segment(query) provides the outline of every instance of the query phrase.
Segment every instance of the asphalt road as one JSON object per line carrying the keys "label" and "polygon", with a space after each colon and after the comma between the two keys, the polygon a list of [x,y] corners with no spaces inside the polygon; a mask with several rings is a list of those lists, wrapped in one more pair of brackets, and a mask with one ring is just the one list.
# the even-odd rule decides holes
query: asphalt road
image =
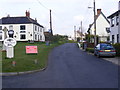
{"label": "asphalt road", "polygon": [[118,66],[113,64],[112,63],[88,54],[86,52],[82,51],[78,48],[77,49],[77,45],[73,43],[73,44],[68,43],[63,45],[62,45],[53,49],[53,50],[50,54],[49,58],[48,65],[47,69],[43,71],[30,74],[16,76],[4,77],[2,78],[3,82],[3,85],[2,83],[3,88],[118,88]]}

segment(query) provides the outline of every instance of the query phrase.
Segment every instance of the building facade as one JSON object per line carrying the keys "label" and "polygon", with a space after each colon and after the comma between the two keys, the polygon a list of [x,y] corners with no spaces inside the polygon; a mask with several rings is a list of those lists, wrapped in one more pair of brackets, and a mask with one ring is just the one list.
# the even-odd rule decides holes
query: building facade
{"label": "building facade", "polygon": [[6,35],[8,38],[8,34],[7,34],[9,30],[13,30],[14,31],[14,35],[13,38],[18,41],[29,41],[27,40],[36,41],[43,41],[44,43],[45,39],[44,32],[44,27],[38,23],[36,19],[35,20],[31,18],[30,17],[30,13],[26,11],[26,16],[20,17],[13,17],[7,16],[9,17],[4,17],[1,19],[0,20],[0,41],[4,41],[5,37],[5,28],[6,30]]}
{"label": "building facade", "polygon": [[[106,30],[108,27],[109,29],[110,23],[106,17],[102,12],[101,9],[97,9],[96,22],[96,34],[98,37],[98,42],[107,42],[108,40],[109,34]],[[94,29],[94,23],[92,23],[91,25],[90,23],[89,29],[88,29],[90,34],[93,35],[95,34]],[[93,40],[95,39],[91,40],[94,42]]]}
{"label": "building facade", "polygon": [[[119,10],[107,17],[110,19],[110,40],[113,44],[118,43],[120,43],[120,8],[119,9]],[[120,6],[120,1],[118,6],[120,7]]]}

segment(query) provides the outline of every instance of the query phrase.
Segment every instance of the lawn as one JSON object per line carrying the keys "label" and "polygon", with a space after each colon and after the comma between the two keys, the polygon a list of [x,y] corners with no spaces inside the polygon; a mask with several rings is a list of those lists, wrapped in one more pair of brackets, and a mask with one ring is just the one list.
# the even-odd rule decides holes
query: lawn
{"label": "lawn", "polygon": [[[13,59],[7,59],[6,56],[6,52],[2,52],[2,72],[19,72],[28,71],[42,69],[46,67],[48,59],[49,51],[50,53],[51,49],[63,43],[54,43],[49,46],[45,46],[47,45],[44,43],[36,42],[38,43],[31,44],[26,42],[22,43],[24,42],[18,42],[16,46],[15,47],[15,55]],[[25,46],[38,46],[38,54],[26,54]],[[12,64],[13,61],[17,62],[16,63],[16,64],[14,67]],[[37,60],[37,64],[36,65],[35,60]]]}

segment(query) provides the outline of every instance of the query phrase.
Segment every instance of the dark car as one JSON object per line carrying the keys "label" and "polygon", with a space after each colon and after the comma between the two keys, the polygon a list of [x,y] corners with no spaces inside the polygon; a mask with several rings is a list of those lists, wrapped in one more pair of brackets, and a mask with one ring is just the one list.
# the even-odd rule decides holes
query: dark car
{"label": "dark car", "polygon": [[114,47],[110,44],[102,43],[98,44],[94,49],[94,55],[98,57],[103,56],[110,56],[115,57],[116,55],[116,51]]}

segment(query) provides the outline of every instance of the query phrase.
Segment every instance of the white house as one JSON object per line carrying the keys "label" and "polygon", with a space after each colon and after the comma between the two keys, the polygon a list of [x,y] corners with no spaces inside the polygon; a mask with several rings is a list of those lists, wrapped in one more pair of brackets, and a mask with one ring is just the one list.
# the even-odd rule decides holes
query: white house
{"label": "white house", "polygon": [[[119,4],[119,10],[107,17],[110,19],[110,40],[114,45],[115,43],[120,43],[120,23],[119,22],[120,22],[120,4]],[[120,2],[119,2],[120,3]]]}
{"label": "white house", "polygon": [[[98,35],[99,38],[99,42],[107,42],[108,40],[109,33],[105,30],[110,27],[110,24],[107,18],[106,17],[102,12],[101,9],[97,9],[97,15],[96,15],[96,35]],[[94,23],[93,23],[90,25],[89,29],[88,29],[91,35],[94,35]],[[94,39],[93,39],[94,40]],[[93,42],[94,42],[94,41]]]}
{"label": "white house", "polygon": [[82,32],[79,31],[81,30],[77,30],[76,33],[76,39],[82,41],[84,41],[82,40],[86,37],[85,36]]}
{"label": "white house", "polygon": [[[11,16],[1,18],[0,21],[0,41],[4,41],[5,37],[4,38],[5,34],[4,30],[6,27],[7,31],[8,31],[12,29],[14,32],[14,37],[12,37],[18,41],[26,41],[30,40],[35,41],[45,41],[44,31],[44,27],[38,23],[36,19],[35,20],[31,18],[30,19],[30,15],[29,11],[26,11],[26,16],[20,17],[9,17]],[[8,35],[7,36],[8,38]]]}

